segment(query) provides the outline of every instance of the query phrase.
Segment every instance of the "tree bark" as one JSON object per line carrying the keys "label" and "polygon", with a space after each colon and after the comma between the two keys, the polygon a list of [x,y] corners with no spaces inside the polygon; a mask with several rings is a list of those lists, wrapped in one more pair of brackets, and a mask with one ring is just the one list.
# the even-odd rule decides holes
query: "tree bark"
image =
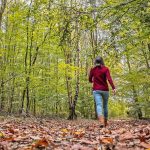
{"label": "tree bark", "polygon": [[[135,88],[135,86],[136,85],[132,84],[132,89],[134,102],[137,103],[138,107],[137,105],[137,111],[136,112],[138,116],[139,119],[142,119],[143,114],[142,113],[140,106],[139,108],[138,100],[138,96],[137,92]],[[127,64],[129,71],[130,74],[131,72],[131,67],[128,54],[127,55]]]}
{"label": "tree bark", "polygon": [[12,106],[14,100],[14,96],[15,86],[15,78],[13,78],[12,85],[11,95],[9,107],[8,112],[10,115],[12,112],[12,108],[13,104]]}
{"label": "tree bark", "polygon": [[0,28],[1,30],[2,20],[3,14],[5,10],[7,2],[7,0],[0,0],[1,1],[0,12]]}
{"label": "tree bark", "polygon": [[4,108],[4,82],[2,77],[1,82],[1,101],[0,106],[1,112]]}

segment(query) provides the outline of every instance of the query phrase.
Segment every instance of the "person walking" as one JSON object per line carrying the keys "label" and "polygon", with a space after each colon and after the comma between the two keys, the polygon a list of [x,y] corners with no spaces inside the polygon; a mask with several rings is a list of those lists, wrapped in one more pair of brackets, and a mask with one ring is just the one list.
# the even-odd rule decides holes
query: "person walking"
{"label": "person walking", "polygon": [[110,74],[109,68],[105,66],[103,59],[103,58],[98,56],[95,60],[95,66],[92,68],[91,68],[89,76],[89,82],[93,83],[93,94],[96,105],[96,110],[98,119],[100,123],[100,128],[105,127],[107,126],[108,114],[108,104],[109,92],[109,88],[107,83],[107,79],[112,88],[114,95],[116,94],[116,89]]}

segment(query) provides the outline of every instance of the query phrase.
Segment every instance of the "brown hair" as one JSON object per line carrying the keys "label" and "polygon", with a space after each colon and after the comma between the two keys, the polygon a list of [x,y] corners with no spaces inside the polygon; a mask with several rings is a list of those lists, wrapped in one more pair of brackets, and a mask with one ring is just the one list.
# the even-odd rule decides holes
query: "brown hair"
{"label": "brown hair", "polygon": [[105,65],[102,57],[98,56],[97,56],[94,63],[96,65]]}

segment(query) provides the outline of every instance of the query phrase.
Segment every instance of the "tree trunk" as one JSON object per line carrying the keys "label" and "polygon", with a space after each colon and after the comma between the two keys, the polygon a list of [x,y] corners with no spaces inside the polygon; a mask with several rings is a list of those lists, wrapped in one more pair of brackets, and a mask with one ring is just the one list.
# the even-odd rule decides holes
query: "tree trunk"
{"label": "tree trunk", "polygon": [[69,109],[69,115],[68,120],[72,120],[77,119],[77,116],[75,112],[75,106],[71,106]]}
{"label": "tree trunk", "polygon": [[0,107],[1,111],[0,109],[1,112],[4,108],[4,82],[2,77],[1,84],[1,100]]}
{"label": "tree trunk", "polygon": [[2,13],[0,11],[0,27],[1,29],[2,17]]}
{"label": "tree trunk", "polygon": [[[66,84],[68,97],[69,111],[69,115],[68,119],[71,120],[75,117],[73,117],[74,113],[71,112],[74,110],[73,106],[74,108],[73,104],[72,91],[71,80],[73,79],[70,77],[68,77],[67,72],[69,72],[69,70],[67,67],[65,71],[66,80]],[[66,64],[71,64],[71,53],[69,50],[68,52],[64,51],[64,53],[66,57]]]}
{"label": "tree trunk", "polygon": [[20,114],[23,113],[24,109],[24,102],[26,91],[26,87],[23,91],[21,102],[21,107],[19,111]]}
{"label": "tree trunk", "polygon": [[30,104],[29,90],[29,86],[30,78],[28,76],[26,79],[26,101],[27,99],[26,108],[26,113],[29,114]]}
{"label": "tree trunk", "polygon": [[12,86],[12,88],[10,102],[8,112],[10,115],[12,112],[12,106],[14,99],[14,95],[15,87],[14,82],[15,84],[15,79],[14,77],[12,83],[13,81]]}
{"label": "tree trunk", "polygon": [[6,7],[7,0],[0,0],[1,1],[0,12],[0,28],[1,30],[2,18],[3,14]]}
{"label": "tree trunk", "polygon": [[80,58],[79,53],[79,49],[77,49],[77,65],[78,69],[76,75],[77,76],[76,83],[76,87],[74,99],[72,104],[70,108],[70,111],[68,119],[73,120],[73,119],[77,119],[77,116],[75,111],[76,105],[78,99],[79,91],[79,72],[80,74],[79,69],[79,63],[80,59],[79,61]]}
{"label": "tree trunk", "polygon": [[33,115],[36,116],[36,99],[34,95],[33,102]]}
{"label": "tree trunk", "polygon": [[[133,98],[135,103],[138,103],[138,98],[137,92],[135,88],[135,87],[134,83],[132,86]],[[142,115],[143,117],[141,109],[139,106],[139,104],[138,104],[136,113],[137,113],[139,119],[142,119]],[[128,54],[127,55],[127,63],[129,71],[130,74],[131,72],[131,67]]]}
{"label": "tree trunk", "polygon": [[145,50],[146,49],[143,42],[142,41],[143,48],[141,48],[142,54],[143,52],[143,57],[145,58],[145,62],[148,70],[149,69],[150,69],[149,61],[150,55],[150,44],[148,44],[148,52],[149,50],[148,54]]}

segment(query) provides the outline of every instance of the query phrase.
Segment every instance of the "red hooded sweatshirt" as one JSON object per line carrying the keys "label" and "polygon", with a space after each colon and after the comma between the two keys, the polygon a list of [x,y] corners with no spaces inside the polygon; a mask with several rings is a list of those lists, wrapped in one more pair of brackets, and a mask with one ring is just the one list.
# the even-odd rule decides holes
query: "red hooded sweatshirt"
{"label": "red hooded sweatshirt", "polygon": [[89,82],[93,83],[93,90],[96,90],[109,91],[108,84],[107,85],[107,80],[108,80],[113,90],[114,88],[115,90],[115,87],[113,83],[113,81],[110,75],[110,72],[108,67],[104,66],[100,65],[102,66],[97,66],[91,69],[90,72],[89,78]]}

